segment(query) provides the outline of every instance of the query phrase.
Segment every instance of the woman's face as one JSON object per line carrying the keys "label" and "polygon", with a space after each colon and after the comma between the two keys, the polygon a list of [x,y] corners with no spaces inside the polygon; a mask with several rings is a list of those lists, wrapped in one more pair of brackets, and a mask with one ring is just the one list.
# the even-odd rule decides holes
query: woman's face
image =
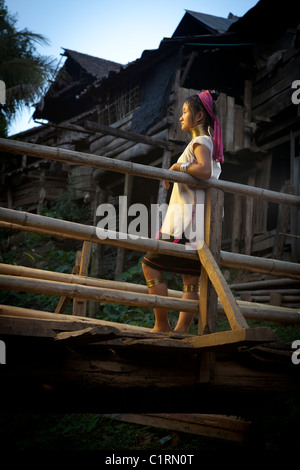
{"label": "woman's face", "polygon": [[187,103],[184,103],[182,110],[182,115],[180,118],[181,127],[183,131],[187,131],[201,123],[202,115],[204,113],[198,113],[194,118]]}

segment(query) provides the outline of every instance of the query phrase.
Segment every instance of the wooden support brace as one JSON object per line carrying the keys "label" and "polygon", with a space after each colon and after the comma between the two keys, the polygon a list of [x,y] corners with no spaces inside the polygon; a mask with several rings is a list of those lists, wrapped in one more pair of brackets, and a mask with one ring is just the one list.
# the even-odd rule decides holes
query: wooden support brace
{"label": "wooden support brace", "polygon": [[220,269],[212,255],[205,241],[202,246],[197,250],[199,255],[200,261],[215,289],[232,329],[248,328],[247,322],[242,314],[232,293],[224,278]]}
{"label": "wooden support brace", "polygon": [[[87,276],[90,259],[90,256],[92,244],[93,243],[85,241],[83,244],[81,255],[79,273],[80,276]],[[82,316],[86,316],[86,300],[84,299],[76,299],[76,297],[73,301],[73,315]]]}
{"label": "wooden support brace", "polygon": [[[216,188],[210,188],[206,191],[205,200],[205,213],[204,236],[204,241],[210,249],[215,260],[219,265],[220,259],[220,254],[222,230],[223,203],[224,197],[223,192],[215,189]],[[201,266],[200,288],[199,309],[200,311],[198,323],[198,334],[217,332],[217,295],[207,275],[205,268]]]}
{"label": "wooden support brace", "polygon": [[[63,313],[70,299],[70,298],[65,296],[61,296],[57,305],[55,309],[55,313]],[[75,264],[72,271],[72,274],[77,275],[79,274],[80,268],[80,264],[81,256],[82,252],[77,250],[75,260]]]}

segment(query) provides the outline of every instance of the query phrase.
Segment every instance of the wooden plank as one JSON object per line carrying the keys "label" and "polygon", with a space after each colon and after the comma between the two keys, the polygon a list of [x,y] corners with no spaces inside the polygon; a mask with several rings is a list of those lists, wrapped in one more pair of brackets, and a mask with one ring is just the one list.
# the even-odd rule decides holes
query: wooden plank
{"label": "wooden plank", "polygon": [[[149,336],[154,336],[150,328],[140,327],[133,325],[124,324],[92,318],[61,314],[57,314],[50,312],[46,312],[18,307],[4,305],[0,305],[0,319],[8,320],[6,318],[13,318],[13,320],[27,320],[28,325],[33,320],[38,320],[45,321],[45,325],[49,322],[53,322],[54,329],[60,331],[69,331],[78,330],[90,327],[107,327],[116,328],[122,336],[139,337],[145,337],[145,334]],[[12,330],[10,334],[14,334]],[[155,333],[156,336],[160,334]]]}
{"label": "wooden plank", "polygon": [[187,433],[209,437],[228,440],[238,442],[243,442],[246,438],[251,426],[250,422],[238,418],[220,415],[202,414],[165,413],[137,414],[127,413],[125,414],[105,414],[104,416],[121,421],[139,424],[146,426],[152,426],[174,431]]}
{"label": "wooden plank", "polygon": [[183,339],[177,339],[170,336],[170,337],[159,338],[153,337],[145,339],[141,339],[129,340],[123,343],[127,349],[131,349],[145,351],[149,352],[159,350],[163,352],[173,352],[177,351],[183,353],[183,352],[194,353],[194,346]]}
{"label": "wooden plank", "polygon": [[220,301],[224,309],[229,322],[232,329],[246,328],[248,327],[247,323],[242,314],[233,296],[233,295],[224,278],[205,241],[203,245],[198,251],[201,262],[205,269],[218,295]]}
{"label": "wooden plank", "polygon": [[70,343],[74,342],[78,344],[79,342],[84,344],[97,342],[120,336],[120,332],[117,328],[108,326],[89,327],[82,329],[74,331],[66,331],[56,334],[54,339],[57,341],[62,341]]}
{"label": "wooden plank", "polygon": [[241,344],[262,343],[272,341],[276,341],[279,339],[271,329],[263,327],[259,327],[257,328],[245,328],[213,333],[208,335],[187,337],[182,341],[192,344],[195,349],[207,349],[224,348],[224,346],[240,346]]}

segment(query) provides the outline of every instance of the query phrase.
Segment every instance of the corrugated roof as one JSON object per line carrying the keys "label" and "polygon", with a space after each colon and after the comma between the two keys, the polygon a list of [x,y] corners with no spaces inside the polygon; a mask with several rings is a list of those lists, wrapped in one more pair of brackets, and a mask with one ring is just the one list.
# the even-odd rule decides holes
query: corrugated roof
{"label": "corrugated roof", "polygon": [[230,14],[229,18],[225,18],[207,14],[196,12],[189,10],[185,10],[185,11],[199,21],[203,23],[210,28],[216,32],[221,33],[222,33],[226,32],[231,25],[237,21],[238,17],[235,16]]}
{"label": "corrugated roof", "polygon": [[64,55],[74,60],[91,75],[98,79],[102,79],[109,75],[110,71],[118,71],[122,68],[122,64],[117,63],[112,61],[81,53],[68,49],[64,49]]}

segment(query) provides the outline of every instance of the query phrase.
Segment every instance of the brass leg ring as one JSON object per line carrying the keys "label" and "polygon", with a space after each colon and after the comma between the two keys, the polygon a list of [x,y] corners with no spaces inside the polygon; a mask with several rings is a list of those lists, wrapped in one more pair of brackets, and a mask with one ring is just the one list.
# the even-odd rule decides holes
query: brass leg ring
{"label": "brass leg ring", "polygon": [[199,284],[192,284],[190,285],[184,285],[183,287],[183,291],[184,293],[193,292],[198,292],[199,290]]}
{"label": "brass leg ring", "polygon": [[154,287],[162,283],[163,283],[163,278],[161,277],[156,277],[158,278],[154,278],[146,281],[147,287],[149,288]]}

